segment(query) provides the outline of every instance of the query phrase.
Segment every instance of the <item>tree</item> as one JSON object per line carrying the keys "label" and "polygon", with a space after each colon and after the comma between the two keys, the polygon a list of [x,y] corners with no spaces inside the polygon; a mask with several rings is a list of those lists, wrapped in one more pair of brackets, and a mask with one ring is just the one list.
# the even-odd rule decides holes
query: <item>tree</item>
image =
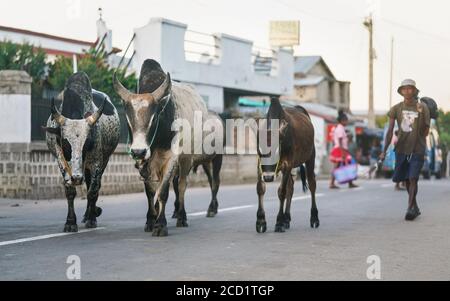
{"label": "tree", "polygon": [[[108,56],[102,47],[98,50],[91,48],[78,58],[78,71],[83,71],[90,77],[92,88],[103,92],[110,96],[114,104],[118,106],[122,105],[120,97],[115,93],[112,80],[115,70],[109,66],[107,60]],[[72,58],[62,56],[58,56],[54,63],[51,66],[48,82],[52,88],[59,91],[64,89],[65,83],[73,72],[73,65]],[[124,70],[119,70],[118,75],[124,86],[131,90],[136,90],[137,83],[137,79],[134,73],[127,75],[126,76]]]}
{"label": "tree", "polygon": [[447,146],[447,148],[450,147],[450,112],[445,112],[441,109],[440,111],[439,109],[439,116],[437,121],[440,133],[440,135],[441,143]]}
{"label": "tree", "polygon": [[45,83],[46,74],[47,74],[49,66],[46,54],[41,48],[37,48],[27,43],[21,44],[21,45],[13,43],[9,41],[0,42],[0,70],[22,70],[27,72],[32,78],[32,96],[40,96]]}

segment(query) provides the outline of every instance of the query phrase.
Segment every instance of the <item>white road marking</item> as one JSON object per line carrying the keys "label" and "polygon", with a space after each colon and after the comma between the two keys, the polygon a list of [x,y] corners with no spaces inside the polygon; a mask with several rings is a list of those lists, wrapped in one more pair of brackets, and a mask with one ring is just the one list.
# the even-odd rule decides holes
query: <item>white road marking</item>
{"label": "white road marking", "polygon": [[58,237],[66,236],[70,235],[79,234],[105,229],[105,227],[101,227],[93,229],[80,230],[79,232],[67,233],[61,233],[44,235],[33,237],[26,238],[8,241],[0,242],[0,246],[10,245],[15,244],[40,240],[48,239]]}
{"label": "white road marking", "polygon": [[[219,209],[219,213],[223,212],[240,210],[243,209],[253,208],[257,206],[256,204],[254,205],[248,205],[232,207],[221,209]],[[195,217],[196,216],[203,216],[207,214],[207,211],[202,211],[200,212],[196,212],[187,214],[187,216]],[[305,196],[295,197],[291,200],[294,202],[295,201],[309,199],[312,197],[309,195]],[[326,194],[316,194],[316,197],[322,197]],[[268,198],[268,200],[273,200],[276,198]]]}
{"label": "white road marking", "polygon": [[[311,195],[308,195],[304,196],[294,197],[293,196],[292,201],[301,200],[310,199],[311,197]],[[264,199],[269,201],[272,200],[278,200],[278,197],[271,197],[266,199]],[[321,197],[325,196],[325,194],[319,193],[320,194],[316,194],[316,199],[317,197]]]}
{"label": "white road marking", "polygon": [[[246,206],[228,207],[230,208],[219,209],[218,212],[220,213],[224,212],[237,210],[251,208],[255,207],[257,205],[244,205]],[[207,211],[203,211],[201,212],[197,212],[186,214],[189,216],[202,216],[207,214]]]}

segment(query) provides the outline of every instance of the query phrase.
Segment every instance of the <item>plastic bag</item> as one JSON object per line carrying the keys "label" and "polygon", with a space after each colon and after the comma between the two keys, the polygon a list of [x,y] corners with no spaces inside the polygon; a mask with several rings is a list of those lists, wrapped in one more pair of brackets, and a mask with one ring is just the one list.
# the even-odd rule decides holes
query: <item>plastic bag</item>
{"label": "plastic bag", "polygon": [[333,174],[336,180],[339,184],[346,184],[357,179],[358,173],[358,167],[355,161],[353,159],[350,163],[343,165],[340,166],[333,171]]}

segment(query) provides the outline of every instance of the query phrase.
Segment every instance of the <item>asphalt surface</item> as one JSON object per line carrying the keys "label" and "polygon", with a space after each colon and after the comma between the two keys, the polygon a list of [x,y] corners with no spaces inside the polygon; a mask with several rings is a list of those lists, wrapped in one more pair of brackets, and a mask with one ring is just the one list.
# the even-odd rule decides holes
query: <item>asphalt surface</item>
{"label": "asphalt surface", "polygon": [[260,235],[255,229],[257,201],[255,185],[222,186],[219,193],[220,212],[213,220],[205,217],[210,198],[209,188],[189,188],[186,197],[189,228],[176,228],[176,220],[169,219],[173,209],[173,193],[171,193],[167,212],[169,237],[159,238],[144,232],[147,203],[144,193],[115,196],[101,197],[98,205],[103,208],[103,214],[98,220],[98,230],[86,231],[80,222],[87,201],[76,198],[76,210],[79,222],[80,233],[60,236],[65,222],[67,207],[65,200],[35,201],[0,200],[0,280],[67,280],[68,257],[73,254],[80,258],[81,280],[350,280],[368,280],[366,273],[370,265],[366,259],[375,254],[380,260],[381,280],[450,280],[450,181],[420,181],[418,200],[423,215],[414,222],[405,222],[404,217],[407,201],[406,192],[395,192],[392,182],[385,180],[359,181],[361,188],[351,191],[344,187],[338,191],[328,190],[326,181],[319,181],[317,202],[321,224],[319,229],[311,229],[309,225],[310,198],[300,190],[301,184],[297,181],[292,208],[292,228],[285,233],[273,233],[279,203],[276,196],[277,184],[269,184],[265,204],[268,232]]}

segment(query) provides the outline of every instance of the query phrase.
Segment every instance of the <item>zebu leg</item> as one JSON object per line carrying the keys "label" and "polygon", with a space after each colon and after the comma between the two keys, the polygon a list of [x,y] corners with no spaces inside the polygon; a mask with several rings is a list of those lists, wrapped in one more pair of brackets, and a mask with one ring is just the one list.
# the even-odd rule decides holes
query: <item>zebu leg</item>
{"label": "zebu leg", "polygon": [[314,169],[315,165],[315,150],[312,156],[309,161],[306,162],[306,167],[308,183],[310,192],[311,192],[311,199],[312,203],[311,212],[310,224],[312,228],[319,228],[320,224],[316,202],[316,195],[315,197],[316,189],[316,181]]}
{"label": "zebu leg", "polygon": [[[165,212],[166,204],[169,192],[170,182],[175,174],[177,174],[178,157],[172,157],[164,169],[164,174],[156,192],[156,199],[158,203],[158,212],[152,235],[161,237],[164,236],[168,236],[167,221],[165,216]],[[178,174],[181,175],[181,172]]]}
{"label": "zebu leg", "polygon": [[92,228],[97,228],[97,221],[98,213],[101,212],[101,208],[96,207],[96,203],[98,199],[99,193],[101,186],[101,179],[102,173],[99,169],[93,176],[91,173],[91,182],[89,190],[87,194],[88,206],[87,213],[87,217],[85,226],[89,229]]}
{"label": "zebu leg", "polygon": [[286,189],[286,206],[284,214],[284,221],[285,229],[289,229],[290,228],[291,216],[290,212],[293,194],[294,192],[294,183],[293,176],[289,175],[287,184]]}
{"label": "zebu leg", "polygon": [[287,186],[290,176],[291,170],[284,170],[282,180],[278,190],[278,195],[280,203],[279,211],[277,216],[277,220],[275,228],[275,232],[280,233],[286,232],[285,231],[285,224],[284,205],[285,201],[287,192]]}
{"label": "zebu leg", "polygon": [[222,155],[216,155],[214,159],[210,162],[203,164],[203,168],[208,178],[208,183],[209,181],[212,197],[207,213],[206,217],[211,218],[216,216],[218,212],[219,202],[218,204],[217,195],[220,184],[220,172],[222,164]]}
{"label": "zebu leg", "polygon": [[163,182],[163,185],[160,187],[158,195],[158,210],[157,215],[156,222],[154,226],[152,236],[157,236],[159,237],[168,236],[167,221],[165,215],[165,211],[169,190],[170,186],[168,182]]}
{"label": "zebu leg", "polygon": [[76,196],[76,190],[74,186],[65,186],[65,192],[68,203],[68,213],[65,226],[64,228],[64,232],[78,232],[78,229],[76,216],[74,208],[74,200]]}
{"label": "zebu leg", "polygon": [[148,205],[148,209],[146,219],[146,224],[144,230],[146,232],[152,232],[155,224],[157,213],[157,212],[154,205],[154,201],[155,191],[152,186],[148,182],[144,182],[146,195],[147,197]]}
{"label": "zebu leg", "polygon": [[264,197],[266,190],[266,185],[264,181],[262,179],[262,175],[259,170],[258,173],[257,191],[258,197],[258,209],[257,214],[256,231],[259,233],[265,233],[267,230],[267,225],[265,217],[264,204]]}
{"label": "zebu leg", "polygon": [[175,195],[174,210],[172,217],[173,219],[178,217],[179,205],[179,176],[177,175],[175,176],[174,177],[172,183],[173,183],[173,187]]}
{"label": "zebu leg", "polygon": [[[89,170],[87,168],[85,171],[85,179],[87,191],[91,190],[90,189],[91,181],[91,175]],[[88,215],[89,201],[87,201],[86,209],[85,213],[83,217],[82,223],[86,223]],[[102,214],[102,210],[99,206],[95,208],[96,212],[96,217],[98,217]]]}
{"label": "zebu leg", "polygon": [[180,175],[178,185],[179,183],[179,206],[177,214],[177,222],[176,226],[179,227],[188,227],[186,211],[185,210],[185,193],[187,186],[187,176],[185,175]]}

